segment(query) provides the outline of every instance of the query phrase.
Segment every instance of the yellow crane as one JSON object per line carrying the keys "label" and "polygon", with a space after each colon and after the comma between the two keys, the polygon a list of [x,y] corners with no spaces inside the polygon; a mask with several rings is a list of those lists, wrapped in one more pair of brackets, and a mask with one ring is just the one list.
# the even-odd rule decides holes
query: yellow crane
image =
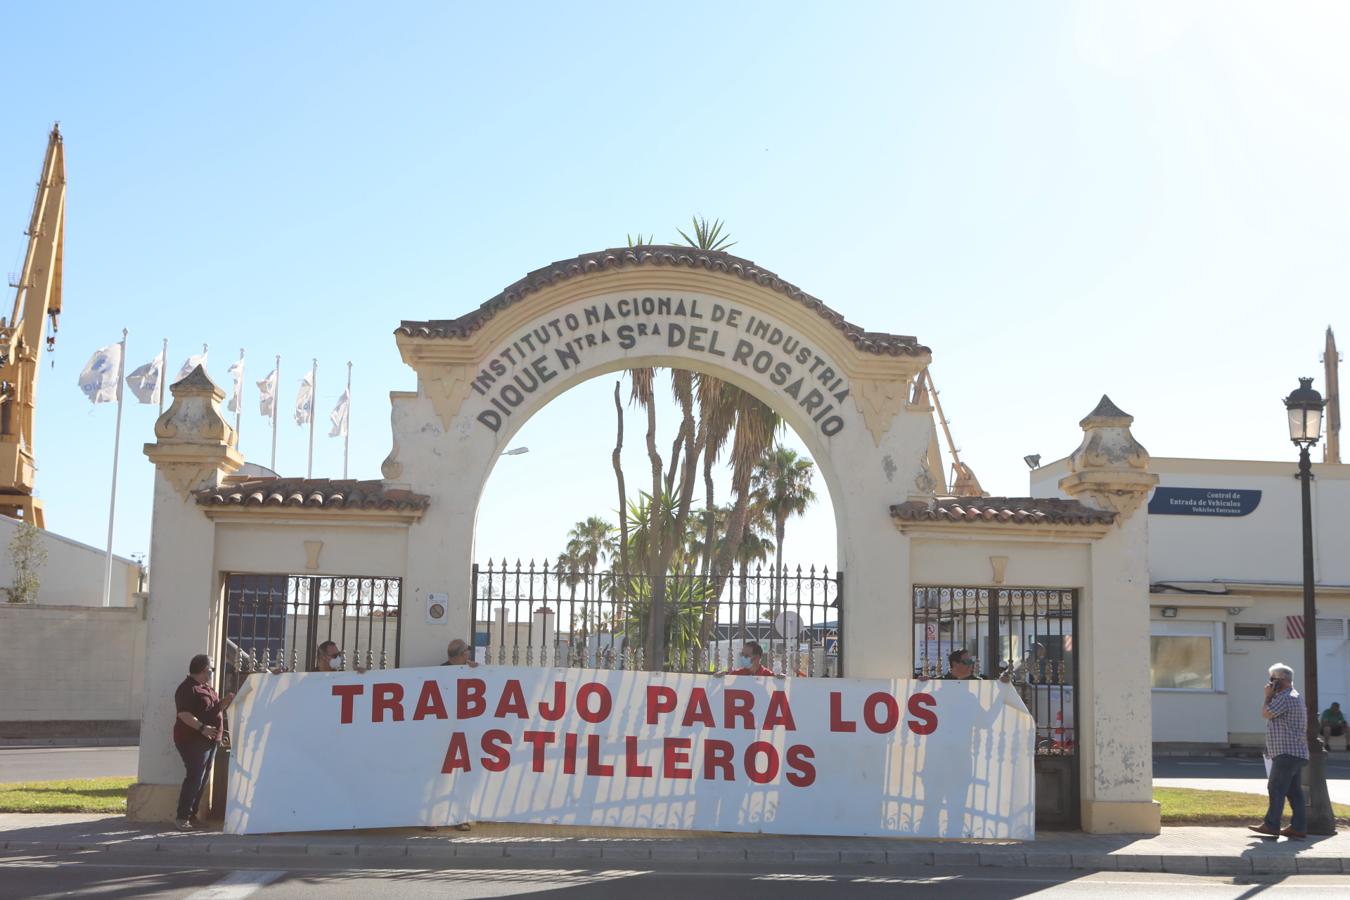
{"label": "yellow crane", "polygon": [[[58,123],[51,131],[28,230],[28,243],[22,269],[12,286],[16,291],[12,316],[7,320],[0,318],[0,513],[45,528],[42,503],[33,496],[35,470],[34,453],[34,412],[41,346],[53,349],[61,307],[63,238],[66,185],[63,145]],[[52,335],[45,334],[49,317]]]}

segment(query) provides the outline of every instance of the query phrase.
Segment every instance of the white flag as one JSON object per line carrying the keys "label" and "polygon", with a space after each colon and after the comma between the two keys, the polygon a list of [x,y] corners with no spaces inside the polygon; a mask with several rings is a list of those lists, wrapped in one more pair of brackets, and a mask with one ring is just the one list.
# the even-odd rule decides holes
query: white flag
{"label": "white flag", "polygon": [[276,368],[263,379],[257,382],[260,393],[260,413],[265,417],[271,418],[274,414],[278,375]]}
{"label": "white flag", "polygon": [[296,424],[302,426],[309,423],[312,415],[313,397],[313,384],[314,374],[312,370],[302,379],[297,397],[294,414]]}
{"label": "white flag", "polygon": [[172,383],[176,383],[184,378],[194,370],[199,365],[205,369],[207,365],[207,352],[203,351],[201,354],[190,356],[184,363]]}
{"label": "white flag", "polygon": [[244,359],[242,355],[239,359],[229,367],[228,374],[232,377],[233,385],[233,392],[227,407],[229,412],[238,412],[241,407],[241,400],[244,382]]}
{"label": "white flag", "polygon": [[163,373],[166,360],[162,350],[152,361],[139,367],[127,376],[126,381],[136,399],[142,404],[157,404],[161,399]]}
{"label": "white flag", "polygon": [[95,352],[81,373],[79,380],[79,387],[93,404],[116,401],[118,397],[118,385],[121,375],[121,365],[122,345],[118,343],[103,348]]}
{"label": "white flag", "polygon": [[349,398],[349,391],[344,390],[330,416],[332,427],[329,434],[330,437],[345,437],[348,432]]}

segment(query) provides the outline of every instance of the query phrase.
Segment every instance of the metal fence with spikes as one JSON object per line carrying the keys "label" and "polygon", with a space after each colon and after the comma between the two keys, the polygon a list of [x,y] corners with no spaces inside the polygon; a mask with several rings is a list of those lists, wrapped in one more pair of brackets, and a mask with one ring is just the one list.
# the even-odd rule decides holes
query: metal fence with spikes
{"label": "metal fence with spikes", "polygon": [[315,669],[318,644],[332,640],[343,650],[343,668],[380,669],[399,666],[399,642],[401,582],[399,578],[311,576],[267,574],[227,574],[225,581],[225,616],[222,646],[218,662],[222,682],[221,693],[237,691],[248,675],[257,672],[308,671]]}
{"label": "metal fence with spikes", "polygon": [[842,615],[842,574],[825,568],[742,567],[722,576],[694,573],[674,573],[658,576],[643,572],[587,571],[505,559],[474,566],[470,629],[477,658],[490,664],[644,670],[651,668],[646,650],[652,597],[659,582],[665,589],[665,671],[704,672],[732,669],[744,641],[757,641],[765,650],[765,664],[778,671],[801,676],[837,677],[843,674]]}

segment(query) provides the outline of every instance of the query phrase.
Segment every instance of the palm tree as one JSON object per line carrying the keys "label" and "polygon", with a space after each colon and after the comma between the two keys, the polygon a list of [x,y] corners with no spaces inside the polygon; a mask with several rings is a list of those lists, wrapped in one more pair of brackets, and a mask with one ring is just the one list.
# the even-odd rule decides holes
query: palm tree
{"label": "palm tree", "polygon": [[781,605],[785,583],[785,574],[783,570],[783,548],[786,522],[790,517],[802,515],[817,498],[811,487],[814,464],[809,458],[799,457],[795,451],[780,444],[776,444],[755,468],[752,479],[752,490],[756,503],[761,506],[774,523],[775,552],[775,586],[771,606],[775,608]]}
{"label": "palm tree", "polygon": [[615,551],[615,526],[599,516],[591,516],[575,525],[569,533],[566,555],[577,567],[587,572],[593,572],[604,562],[612,559]]}

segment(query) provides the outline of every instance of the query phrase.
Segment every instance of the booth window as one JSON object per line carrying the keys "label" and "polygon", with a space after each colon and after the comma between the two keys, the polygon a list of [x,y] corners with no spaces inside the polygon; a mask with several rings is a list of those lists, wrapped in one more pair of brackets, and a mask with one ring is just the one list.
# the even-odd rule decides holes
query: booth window
{"label": "booth window", "polygon": [[1176,690],[1209,691],[1222,690],[1220,668],[1215,659],[1220,643],[1217,637],[1218,623],[1200,622],[1156,622],[1151,622],[1150,654],[1151,686],[1157,690]]}

